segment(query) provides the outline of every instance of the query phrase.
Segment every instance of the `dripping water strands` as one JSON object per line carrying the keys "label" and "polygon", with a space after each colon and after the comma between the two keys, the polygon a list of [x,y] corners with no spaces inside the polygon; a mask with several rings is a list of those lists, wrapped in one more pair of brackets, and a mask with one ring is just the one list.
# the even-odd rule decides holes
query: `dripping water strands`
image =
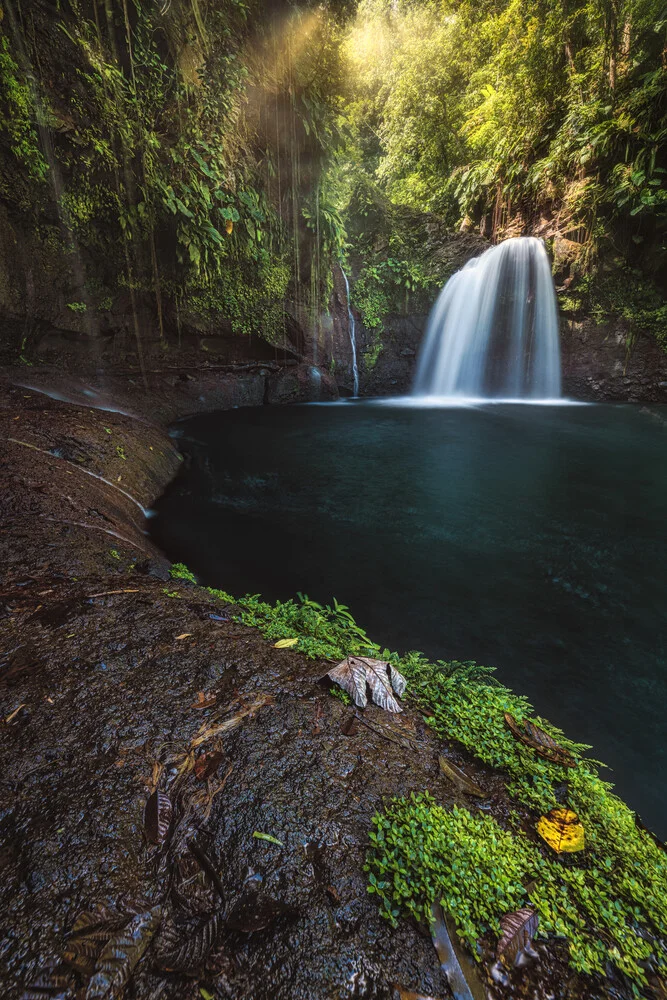
{"label": "dripping water strands", "polygon": [[419,396],[544,400],[560,398],[561,388],[559,335],[557,305],[548,255],[542,241],[534,237],[520,237],[506,240],[468,263],[447,282],[431,313],[419,359],[413,394]]}
{"label": "dripping water strands", "polygon": [[350,288],[348,276],[341,265],[341,272],[344,279],[346,290],[346,299],[348,318],[348,330],[350,339],[352,358],[353,392],[353,397],[357,398],[359,394],[359,378],[357,358],[356,335],[356,321],[351,307],[350,294]]}

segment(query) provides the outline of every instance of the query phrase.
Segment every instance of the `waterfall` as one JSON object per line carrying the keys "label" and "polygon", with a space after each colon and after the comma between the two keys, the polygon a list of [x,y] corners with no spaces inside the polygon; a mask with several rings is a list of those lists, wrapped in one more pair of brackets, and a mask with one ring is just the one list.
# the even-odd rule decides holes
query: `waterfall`
{"label": "waterfall", "polygon": [[471,260],[446,283],[431,313],[419,358],[413,393],[419,395],[470,397],[474,398],[547,399],[560,397],[560,355],[557,304],[548,255],[541,240],[533,237],[511,238]]}
{"label": "waterfall", "polygon": [[359,377],[357,360],[356,337],[356,322],[351,308],[349,279],[341,266],[341,270],[345,282],[348,319],[348,327],[351,346],[352,356],[353,392],[354,398],[358,397],[359,391]]}
{"label": "waterfall", "polygon": [[322,378],[321,373],[316,366],[310,366],[310,380],[314,399],[318,401],[321,397],[321,382]]}

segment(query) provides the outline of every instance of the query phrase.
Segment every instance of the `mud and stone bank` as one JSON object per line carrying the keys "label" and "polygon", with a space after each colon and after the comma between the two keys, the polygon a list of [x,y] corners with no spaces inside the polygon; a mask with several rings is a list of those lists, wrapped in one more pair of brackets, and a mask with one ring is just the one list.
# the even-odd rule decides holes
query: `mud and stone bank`
{"label": "mud and stone bank", "polygon": [[[384,797],[428,789],[446,806],[455,800],[437,765],[443,750],[489,791],[485,810],[501,819],[511,807],[502,776],[482,766],[457,745],[444,746],[413,709],[396,718],[369,706],[354,736],[344,732],[352,714],[319,680],[331,665],[274,645],[234,620],[234,610],[192,584],[169,578],[168,562],[145,535],[144,514],[179,466],[165,423],[199,408],[257,402],[243,379],[222,388],[218,375],[164,384],[147,394],[120,376],[96,387],[45,371],[6,371],[0,385],[0,908],[1,995],[18,997],[47,961],[61,956],[76,915],[101,904],[125,911],[161,906],[161,927],[123,994],[130,1000],[196,1000],[204,989],[218,1000],[318,1000],[397,997],[396,985],[438,999],[451,995],[428,934],[408,921],[393,929],[380,916],[363,870],[371,819]],[[625,997],[623,982],[575,976],[567,967],[565,942],[539,944],[540,964],[512,974],[510,987],[490,986],[492,997]],[[174,807],[168,837],[160,846],[146,842],[144,805],[156,787],[168,790]],[[221,927],[210,949],[187,944],[220,905],[220,892],[241,917]],[[205,855],[219,880],[217,892],[196,856]],[[172,971],[179,947],[191,953]],[[38,996],[80,996],[65,990]],[[27,384],[68,398],[57,400]]]}

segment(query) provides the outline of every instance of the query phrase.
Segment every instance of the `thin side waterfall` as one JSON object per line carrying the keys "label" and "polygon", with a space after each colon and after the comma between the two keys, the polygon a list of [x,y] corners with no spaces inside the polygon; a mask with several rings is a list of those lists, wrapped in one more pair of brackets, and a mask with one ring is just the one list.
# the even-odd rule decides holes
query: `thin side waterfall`
{"label": "thin side waterfall", "polygon": [[413,394],[423,396],[524,399],[542,400],[559,398],[561,390],[560,354],[557,303],[548,255],[542,241],[532,236],[509,239],[471,260],[446,283],[431,313],[419,358]]}
{"label": "thin side waterfall", "polygon": [[356,339],[356,322],[351,308],[349,279],[341,266],[341,270],[345,282],[348,319],[348,325],[352,356],[353,392],[354,398],[358,397],[359,391],[359,378],[357,358]]}

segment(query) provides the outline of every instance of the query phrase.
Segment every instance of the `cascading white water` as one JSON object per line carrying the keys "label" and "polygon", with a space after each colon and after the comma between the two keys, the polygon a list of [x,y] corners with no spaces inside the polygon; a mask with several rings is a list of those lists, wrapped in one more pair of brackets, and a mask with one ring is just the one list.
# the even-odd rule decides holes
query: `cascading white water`
{"label": "cascading white water", "polygon": [[345,282],[348,317],[348,325],[352,356],[353,394],[355,398],[358,397],[359,389],[359,376],[357,359],[356,338],[356,322],[351,308],[349,279],[341,266],[341,270]]}
{"label": "cascading white water", "polygon": [[542,241],[532,236],[509,239],[471,260],[446,283],[431,313],[419,358],[413,393],[420,396],[525,399],[553,399],[560,396],[560,355],[557,304],[548,255]]}

